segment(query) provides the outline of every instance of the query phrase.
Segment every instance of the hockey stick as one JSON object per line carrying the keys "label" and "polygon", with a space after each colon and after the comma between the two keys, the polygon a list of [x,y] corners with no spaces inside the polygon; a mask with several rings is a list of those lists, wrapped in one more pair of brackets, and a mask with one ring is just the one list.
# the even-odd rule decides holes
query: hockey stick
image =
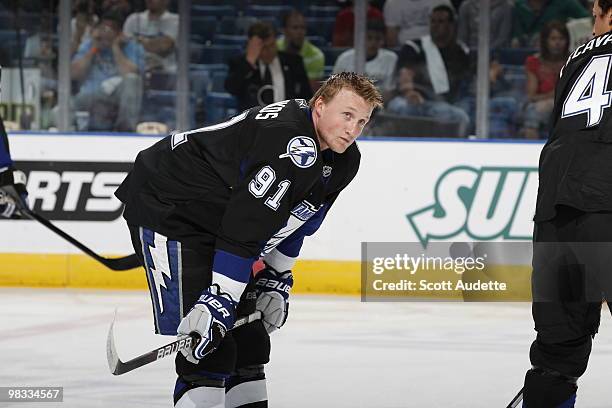
{"label": "hockey stick", "polygon": [[521,389],[518,393],[508,405],[507,408],[515,408],[519,405],[523,398],[523,392],[524,388],[521,388]]}
{"label": "hockey stick", "polygon": [[18,206],[21,214],[33,220],[37,221],[57,234],[90,256],[110,269],[117,271],[122,271],[132,269],[141,266],[140,262],[136,254],[134,254],[119,258],[106,258],[99,255],[83,244],[53,224],[48,220],[26,207],[24,203]]}
{"label": "hockey stick", "polygon": [[[23,216],[39,222],[90,256],[110,269],[117,271],[127,270],[136,268],[140,266],[140,262],[136,254],[114,259],[101,257],[86,246],[54,225],[49,221],[27,207],[26,203],[22,201],[17,193],[13,191],[14,200],[20,214]],[[0,136],[7,137],[2,118],[0,116]],[[1,77],[1,66],[0,68],[0,79]]]}
{"label": "hockey stick", "polygon": [[[107,357],[110,371],[114,375],[121,375],[135,369],[171,355],[181,350],[194,347],[200,341],[199,337],[188,335],[179,337],[176,341],[160,347],[128,361],[121,361],[116,351],[113,335],[115,319],[113,319],[108,333],[107,344]],[[254,321],[261,319],[261,311],[255,311],[254,313],[238,319],[232,328],[233,329]]]}

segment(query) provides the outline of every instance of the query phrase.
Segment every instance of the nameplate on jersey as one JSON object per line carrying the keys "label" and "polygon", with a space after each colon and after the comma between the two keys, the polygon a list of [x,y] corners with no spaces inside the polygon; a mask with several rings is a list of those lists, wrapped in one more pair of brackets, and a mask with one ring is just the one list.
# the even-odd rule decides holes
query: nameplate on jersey
{"label": "nameplate on jersey", "polygon": [[317,210],[312,204],[305,200],[304,200],[295,207],[290,213],[302,221],[306,221],[312,217],[317,211]]}
{"label": "nameplate on jersey", "polygon": [[287,105],[290,100],[285,100],[270,104],[260,109],[258,114],[255,117],[256,120],[271,119],[277,118],[281,110]]}
{"label": "nameplate on jersey", "polygon": [[289,141],[286,152],[278,156],[280,158],[290,158],[295,165],[301,168],[307,168],[311,166],[316,162],[317,156],[317,147],[315,141],[311,138],[307,136],[296,136]]}

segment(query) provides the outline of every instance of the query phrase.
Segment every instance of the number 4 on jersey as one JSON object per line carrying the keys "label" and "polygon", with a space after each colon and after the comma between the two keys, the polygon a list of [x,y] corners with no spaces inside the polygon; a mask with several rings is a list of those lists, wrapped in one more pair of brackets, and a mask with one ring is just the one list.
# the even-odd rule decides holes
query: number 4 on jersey
{"label": "number 4 on jersey", "polygon": [[562,118],[587,113],[587,127],[591,127],[599,124],[602,119],[604,110],[612,105],[611,91],[607,90],[610,71],[612,63],[612,55],[608,54],[594,57],[582,72],[574,84],[563,105]]}

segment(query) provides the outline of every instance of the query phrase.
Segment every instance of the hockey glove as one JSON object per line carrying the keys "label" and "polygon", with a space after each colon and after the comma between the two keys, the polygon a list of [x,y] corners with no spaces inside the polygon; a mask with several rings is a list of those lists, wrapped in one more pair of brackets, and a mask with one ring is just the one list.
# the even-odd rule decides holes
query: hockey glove
{"label": "hockey glove", "polygon": [[291,271],[279,272],[267,265],[257,276],[256,283],[257,294],[256,309],[262,312],[262,322],[267,332],[270,333],[279,328],[284,324],[288,316],[288,312],[289,304],[288,300],[290,290],[293,284],[293,279]]}
{"label": "hockey glove", "polygon": [[232,328],[235,320],[235,305],[228,294],[222,293],[217,285],[213,285],[203,292],[201,296],[193,307],[180,323],[177,330],[178,334],[197,334],[200,338],[199,343],[192,349],[181,351],[188,361],[197,364],[199,360],[216,349],[220,344],[227,331]]}
{"label": "hockey glove", "polygon": [[25,174],[21,171],[15,170],[9,167],[0,172],[0,216],[6,218],[11,218],[15,215],[19,214],[19,208],[23,207],[27,207],[27,201],[26,178]]}

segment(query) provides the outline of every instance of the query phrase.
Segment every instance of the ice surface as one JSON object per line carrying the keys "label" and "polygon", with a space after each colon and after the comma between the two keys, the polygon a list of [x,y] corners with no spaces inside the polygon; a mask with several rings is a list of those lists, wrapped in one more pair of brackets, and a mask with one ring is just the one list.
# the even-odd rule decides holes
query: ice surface
{"label": "ice surface", "polygon": [[[425,302],[383,303],[361,303],[358,298],[298,296],[292,298],[289,319],[285,327],[272,335],[272,361],[266,366],[270,407],[377,407],[384,408],[407,407],[505,407],[522,384],[524,372],[529,367],[528,352],[534,334],[529,303],[506,303],[502,304]],[[170,341],[171,337],[154,336],[152,327],[149,296],[146,292],[31,289],[1,288],[0,293],[0,386],[64,386],[64,403],[30,403],[0,404],[11,407],[172,407],[171,395],[174,382],[173,359],[167,358],[121,376],[112,376],[107,367],[105,346],[107,332],[116,307],[118,310],[115,335],[119,355],[124,361]],[[588,370],[581,380],[577,407],[610,408],[612,396],[609,375],[612,364],[612,326],[609,313],[604,308],[601,330],[596,339]]]}

